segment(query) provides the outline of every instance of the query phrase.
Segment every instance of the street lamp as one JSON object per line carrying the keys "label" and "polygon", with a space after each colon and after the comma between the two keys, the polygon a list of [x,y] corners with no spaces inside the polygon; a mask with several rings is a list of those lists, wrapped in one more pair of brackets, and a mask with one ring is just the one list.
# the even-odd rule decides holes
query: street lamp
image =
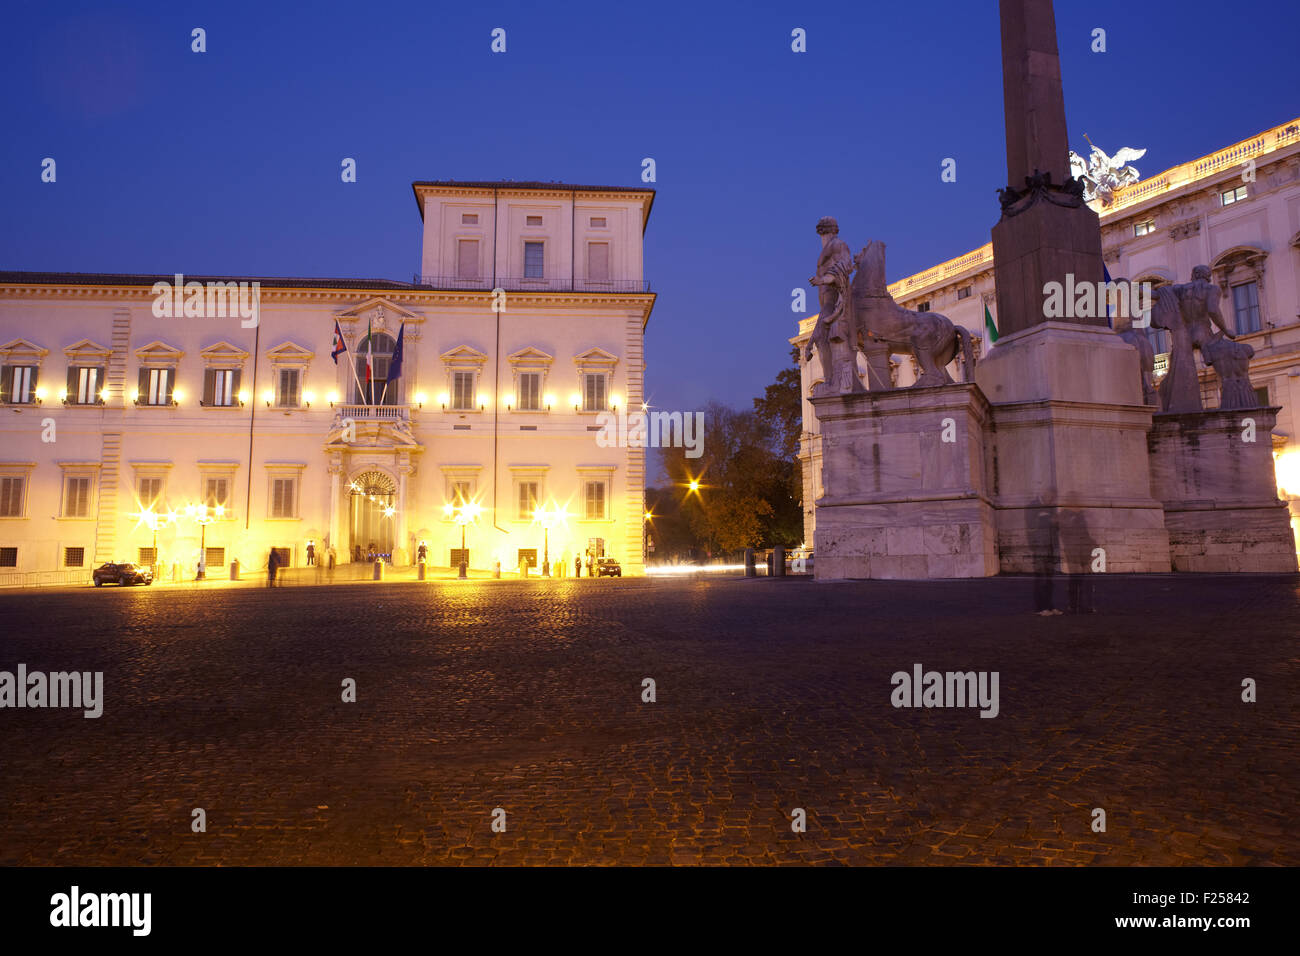
{"label": "street lamp", "polygon": [[541,524],[544,530],[544,555],[542,573],[544,577],[551,577],[551,570],[549,560],[549,527],[557,521],[563,522],[567,513],[553,506],[549,508],[538,508],[533,511],[534,522]]}
{"label": "street lamp", "polygon": [[471,523],[476,522],[482,510],[481,506],[474,502],[465,502],[460,499],[456,505],[449,503],[444,506],[444,514],[461,526],[461,544],[458,577],[462,579],[467,578],[466,541],[466,526]]}
{"label": "street lamp", "polygon": [[218,505],[214,508],[206,504],[199,505],[188,505],[185,510],[186,515],[193,519],[201,526],[200,560],[195,580],[206,580],[206,525],[224,515],[224,506]]}
{"label": "street lamp", "polygon": [[152,559],[151,566],[156,576],[159,564],[158,560],[157,537],[158,529],[176,521],[177,517],[175,512],[160,514],[153,511],[153,506],[151,505],[141,512],[134,514],[140,524],[143,524],[152,531]]}

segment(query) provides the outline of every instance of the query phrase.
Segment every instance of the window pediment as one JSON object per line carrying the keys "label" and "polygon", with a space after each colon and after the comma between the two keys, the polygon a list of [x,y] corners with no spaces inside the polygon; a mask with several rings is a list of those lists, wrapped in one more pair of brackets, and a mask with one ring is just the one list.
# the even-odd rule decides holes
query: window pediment
{"label": "window pediment", "polygon": [[134,354],[142,364],[151,365],[176,365],[183,358],[184,352],[159,340],[154,341],[135,350]]}
{"label": "window pediment", "polygon": [[111,354],[111,349],[100,345],[88,339],[84,338],[70,346],[66,347],[63,351],[70,363],[98,363],[106,361]]}
{"label": "window pediment", "polygon": [[269,350],[265,353],[273,365],[305,365],[313,359],[315,353],[291,341],[287,341]]}
{"label": "window pediment", "polygon": [[0,360],[11,363],[27,361],[38,364],[43,357],[48,354],[47,350],[25,339],[17,338],[0,347]]}
{"label": "window pediment", "polygon": [[509,355],[508,360],[512,366],[524,366],[532,368],[548,368],[552,363],[554,357],[537,348],[527,347]]}
{"label": "window pediment", "polygon": [[611,368],[619,361],[616,356],[598,347],[594,347],[584,352],[574,356],[574,362],[580,368]]}
{"label": "window pediment", "polygon": [[248,356],[248,352],[226,341],[222,341],[201,350],[200,353],[207,367],[222,368],[242,367]]}
{"label": "window pediment", "polygon": [[471,368],[478,368],[485,364],[488,358],[486,354],[469,346],[461,345],[442,354],[441,358],[444,363],[450,367]]}

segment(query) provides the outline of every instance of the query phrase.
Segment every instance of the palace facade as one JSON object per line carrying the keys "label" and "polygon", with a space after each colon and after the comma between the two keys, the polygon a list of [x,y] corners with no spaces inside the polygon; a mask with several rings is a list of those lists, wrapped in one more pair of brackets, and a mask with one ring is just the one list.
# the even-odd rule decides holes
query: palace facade
{"label": "palace facade", "polygon": [[599,413],[641,407],[644,381],[643,336],[655,299],[643,275],[643,239],[654,190],[547,183],[437,181],[412,184],[423,223],[422,273],[412,281],[0,272],[0,583],[88,580],[92,568],[110,560],[155,565],[192,577],[201,561],[213,577],[237,559],[247,568],[265,567],[272,547],[294,567],[316,561],[367,559],[372,549],[397,566],[413,562],[424,544],[429,565],[504,569],[564,562],[571,574],[575,554],[612,555],[630,575],[643,571],[644,448],[600,447]]}
{"label": "palace facade", "polygon": [[[1136,183],[1116,192],[1109,206],[1091,203],[1100,216],[1104,260],[1111,276],[1159,285],[1187,282],[1195,265],[1208,264],[1223,293],[1219,308],[1255,353],[1250,366],[1251,382],[1263,406],[1281,406],[1272,436],[1279,493],[1290,505],[1293,528],[1300,539],[1300,325],[1300,118]],[[977,358],[988,347],[984,309],[997,321],[995,264],[990,244],[889,285],[894,300],[908,309],[940,312],[972,333]],[[802,464],[805,540],[811,547],[815,520],[814,503],[821,494],[821,449],[816,417],[808,398],[823,373],[817,356],[801,365],[803,404]],[[918,373],[911,357],[894,356],[890,366],[895,385],[913,384]],[[1166,331],[1149,329],[1156,354],[1156,381],[1166,369],[1170,344]],[[1218,407],[1217,382],[1197,355],[1205,408]],[[801,320],[791,343],[804,347],[817,316]],[[955,381],[963,380],[956,362],[948,368]]]}

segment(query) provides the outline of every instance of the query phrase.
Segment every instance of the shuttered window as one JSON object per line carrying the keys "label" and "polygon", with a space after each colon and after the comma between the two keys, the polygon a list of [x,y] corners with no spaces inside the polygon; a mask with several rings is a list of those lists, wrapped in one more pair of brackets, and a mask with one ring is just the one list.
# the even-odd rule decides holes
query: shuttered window
{"label": "shuttered window", "polygon": [[145,510],[157,510],[157,506],[162,496],[163,486],[163,479],[159,477],[144,477],[139,480],[139,490],[138,494],[140,507]]}
{"label": "shuttered window", "polygon": [[[203,404],[207,406],[231,406],[235,404],[240,375],[239,370],[225,369],[208,369],[205,373]],[[151,400],[150,404],[160,404]]]}
{"label": "shuttered window", "polygon": [[521,410],[539,410],[541,405],[541,373],[535,372],[519,374],[518,386],[517,407]]}
{"label": "shuttered window", "polygon": [[538,507],[539,497],[539,483],[534,481],[519,482],[518,489],[518,502],[519,508],[517,516],[520,520],[531,520]]}
{"label": "shuttered window", "polygon": [[607,409],[606,378],[605,373],[585,373],[584,378],[584,411],[602,411]]}
{"label": "shuttered window", "polygon": [[277,403],[278,407],[298,407],[300,403],[300,369],[281,369],[278,376]]}
{"label": "shuttered window", "polygon": [[606,483],[602,481],[586,481],[585,486],[585,511],[587,520],[603,520],[607,517],[606,510]]}
{"label": "shuttered window", "polygon": [[68,371],[67,396],[69,403],[82,405],[97,404],[101,401],[99,393],[103,386],[103,368],[95,366],[71,366]]}
{"label": "shuttered window", "polygon": [[453,384],[452,405],[453,409],[462,410],[471,410],[475,407],[474,384],[475,374],[471,371],[455,371],[453,375]]}
{"label": "shuttered window", "polygon": [[65,481],[65,494],[64,517],[83,518],[89,516],[90,478],[84,477],[70,476]]}
{"label": "shuttered window", "polygon": [[173,370],[169,368],[142,368],[139,374],[137,403],[144,405],[162,406],[171,404],[173,387]]}
{"label": "shuttered window", "polygon": [[272,484],[271,518],[290,518],[295,517],[296,478],[274,478]]}
{"label": "shuttered window", "polygon": [[24,494],[26,478],[22,476],[6,476],[0,478],[0,517],[21,517],[23,513]]}
{"label": "shuttered window", "polygon": [[205,490],[204,497],[205,503],[209,508],[214,509],[219,506],[226,507],[228,503],[228,480],[224,478],[214,478],[208,477],[205,482]]}
{"label": "shuttered window", "polygon": [[37,376],[37,369],[32,366],[6,366],[3,370],[3,380],[0,389],[3,393],[3,400],[15,404],[28,404],[34,401]]}

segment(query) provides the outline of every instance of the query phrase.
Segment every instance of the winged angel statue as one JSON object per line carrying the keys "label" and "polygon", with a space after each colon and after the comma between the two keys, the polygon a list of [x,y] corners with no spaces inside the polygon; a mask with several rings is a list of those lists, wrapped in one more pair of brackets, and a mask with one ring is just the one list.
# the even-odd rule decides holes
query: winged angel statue
{"label": "winged angel statue", "polygon": [[1084,196],[1085,202],[1100,199],[1103,205],[1109,206],[1116,191],[1140,179],[1140,172],[1131,163],[1143,157],[1148,150],[1123,147],[1110,157],[1088,139],[1092,151],[1087,161],[1072,149],[1069,154],[1071,172],[1074,178],[1083,182],[1085,189]]}

